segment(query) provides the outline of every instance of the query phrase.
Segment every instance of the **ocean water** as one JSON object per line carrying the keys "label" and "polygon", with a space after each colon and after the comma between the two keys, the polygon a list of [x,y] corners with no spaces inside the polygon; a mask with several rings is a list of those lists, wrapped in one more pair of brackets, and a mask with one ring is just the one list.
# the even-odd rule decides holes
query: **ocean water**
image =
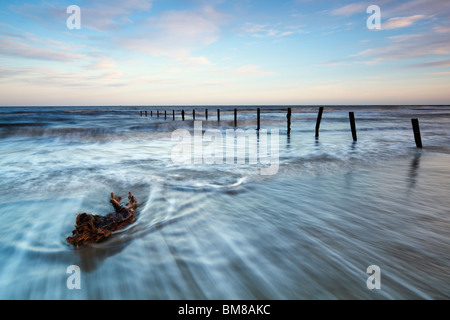
{"label": "ocean water", "polygon": [[[244,151],[245,163],[174,163],[173,151],[183,144],[171,136],[179,128],[195,135],[192,113],[193,108],[204,133],[214,129],[225,137],[227,130],[234,130],[233,107],[54,107],[0,108],[0,299],[363,299],[450,299],[450,106],[379,106],[361,107],[325,106],[319,139],[314,139],[318,107],[293,107],[291,136],[286,135],[286,107],[262,107],[261,128],[268,130],[268,151],[278,146],[276,175],[262,175],[261,171],[268,163],[250,163],[252,153]],[[111,192],[125,197],[131,190],[139,202],[135,223],[115,233],[106,241],[76,250],[66,243],[65,238],[71,234],[78,213],[106,214],[113,211],[108,199]],[[252,132],[256,127],[256,107],[239,106],[238,127]],[[69,290],[67,268],[72,265],[80,266],[81,289]],[[372,290],[367,287],[367,267],[379,266],[381,288]],[[416,149],[411,124],[411,118],[419,118],[424,149]],[[348,111],[355,111],[358,141],[352,141],[348,117]],[[256,141],[259,151],[265,143],[262,132]],[[180,109],[186,109],[186,121],[181,120]],[[217,122],[216,111],[221,108],[221,121]],[[209,109],[209,120],[205,120],[204,108]],[[140,110],[147,110],[148,116],[140,116]],[[176,110],[176,120],[172,120],[172,110]]]}

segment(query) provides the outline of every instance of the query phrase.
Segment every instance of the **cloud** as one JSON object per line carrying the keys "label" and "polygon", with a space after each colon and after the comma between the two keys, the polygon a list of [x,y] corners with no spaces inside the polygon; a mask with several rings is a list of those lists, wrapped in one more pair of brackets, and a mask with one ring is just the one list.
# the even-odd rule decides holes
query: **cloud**
{"label": "cloud", "polygon": [[246,23],[241,29],[243,33],[248,34],[253,37],[263,37],[267,35],[271,35],[273,29],[269,29],[266,25],[257,24],[253,23]]}
{"label": "cloud", "polygon": [[29,68],[15,68],[1,69],[2,73],[5,73],[9,75],[8,82],[22,82],[28,84],[33,84],[41,86],[48,84],[54,85],[58,84],[60,85],[64,82],[78,80],[81,78],[79,75],[71,74],[67,74],[60,71],[54,68],[42,67],[33,67]]}
{"label": "cloud", "polygon": [[[408,17],[421,15],[429,17],[440,18],[446,18],[450,17],[450,1],[446,0],[407,0],[403,1],[393,0],[377,0],[376,2],[370,1],[360,1],[351,3],[332,10],[326,10],[325,12],[333,16],[347,18],[356,15],[367,16],[367,8],[371,5],[378,5],[381,9],[382,19],[389,19],[397,17]],[[394,26],[395,20],[392,22]]]}
{"label": "cloud", "polygon": [[[136,26],[139,32],[131,34],[123,34],[115,38],[115,44],[119,47],[136,52],[148,54],[155,56],[167,56],[178,59],[188,58],[193,50],[197,48],[210,45],[216,42],[220,39],[220,25],[226,19],[226,15],[219,12],[209,6],[205,6],[199,10],[173,10],[163,12],[153,16]],[[197,59],[197,62],[207,62],[203,59]]]}
{"label": "cloud", "polygon": [[335,60],[337,59],[333,59],[331,60],[330,60],[320,63],[319,66],[329,67],[333,67],[345,65],[348,64],[343,61]]}
{"label": "cloud", "polygon": [[92,70],[114,69],[118,66],[117,65],[116,61],[112,58],[104,55],[95,53],[91,53],[90,56],[93,60],[87,67],[87,69]]}
{"label": "cloud", "polygon": [[246,66],[242,66],[232,71],[232,73],[239,75],[245,76],[249,76],[266,75],[274,74],[274,72],[263,71],[260,66],[252,65],[244,65]]}
{"label": "cloud", "polygon": [[99,57],[94,54],[90,57],[84,53],[89,47],[83,44],[66,43],[49,38],[41,38],[32,33],[18,30],[15,32],[11,32],[4,30],[0,30],[0,55],[14,60],[23,59],[68,63],[87,60],[91,58],[96,59]]}
{"label": "cloud", "polygon": [[450,26],[437,26],[433,28],[434,32],[441,33],[450,33]]}
{"label": "cloud", "polygon": [[381,6],[382,10],[382,15],[385,17],[406,16],[417,15],[421,15],[439,17],[445,18],[450,16],[450,2],[447,0],[411,0],[409,1],[388,1],[387,6]]}
{"label": "cloud", "polygon": [[435,68],[450,67],[450,62],[449,58],[444,60],[433,61],[415,64],[408,66],[410,68]]}
{"label": "cloud", "polygon": [[87,70],[82,73],[69,73],[55,68],[41,67],[34,67],[30,68],[18,68],[0,69],[0,72],[8,75],[8,83],[21,83],[29,86],[48,87],[55,88],[68,87],[93,88],[117,86],[125,86],[130,84],[130,80],[123,79],[125,75],[123,72],[115,70],[109,70],[105,72],[98,72],[94,70]]}
{"label": "cloud", "polygon": [[12,57],[18,57],[30,59],[49,61],[68,62],[72,62],[77,60],[86,58],[86,56],[82,54],[79,54],[62,51],[58,51],[53,49],[37,46],[33,46],[29,44],[11,40],[7,39],[0,39],[0,55]]}
{"label": "cloud", "polygon": [[15,70],[0,68],[0,79],[4,78],[9,80],[9,79],[13,77],[20,76],[26,73],[25,71],[18,69],[20,70]]}
{"label": "cloud", "polygon": [[201,56],[199,57],[192,57],[180,58],[179,61],[180,61],[187,65],[205,66],[206,65],[213,65],[213,63],[206,58]]}
{"label": "cloud", "polygon": [[[152,7],[152,0],[104,0],[88,1],[86,0],[76,4],[81,8],[81,27],[102,32],[118,31],[124,25],[134,22],[128,18],[135,12],[149,11]],[[54,30],[55,25],[60,25],[65,28],[65,23],[68,17],[66,10],[68,5],[74,3],[61,3],[53,4],[43,1],[38,4],[33,4],[11,5],[10,8],[14,12],[39,22],[39,23],[48,27]]]}
{"label": "cloud", "polygon": [[427,73],[427,75],[436,76],[445,76],[450,75],[450,71],[448,72],[439,72],[431,73]]}
{"label": "cloud", "polygon": [[427,18],[427,16],[423,15],[413,15],[415,16],[403,17],[398,17],[392,18],[382,23],[382,30],[388,30],[407,27],[411,26],[416,22]]}
{"label": "cloud", "polygon": [[[91,32],[87,32],[88,38],[80,40],[71,38],[63,41],[75,41],[84,45],[78,45],[50,39],[44,39],[29,33],[6,26],[6,30],[0,30],[0,56],[58,62],[54,69],[46,68],[17,68],[17,63],[21,59],[14,59],[16,63],[12,64],[10,68],[3,68],[2,81],[8,76],[10,82],[19,83],[26,86],[49,87],[76,87],[91,88],[136,86],[146,82],[158,85],[174,84],[165,78],[165,73],[150,79],[138,69],[133,69],[132,74],[124,73],[131,68],[121,68],[123,61],[116,59],[123,52],[127,52],[128,57],[135,53],[147,55],[169,57],[186,71],[203,71],[206,67],[214,65],[206,56],[192,54],[197,50],[214,43],[221,38],[221,26],[229,17],[208,4],[195,9],[162,11],[150,16],[134,15],[134,10],[150,10],[152,1],[117,1],[106,1],[84,2],[80,4],[82,11],[82,28],[94,29],[103,33],[93,36]],[[113,32],[108,24],[120,19],[115,29],[129,23],[135,24],[132,28],[123,28],[118,32]],[[33,9],[38,6],[26,5],[16,9],[31,17]],[[39,9],[43,16],[35,19],[54,19],[58,14]],[[64,7],[62,25],[59,35],[66,35],[65,24],[66,15]],[[90,15],[96,12],[101,13],[95,23],[91,22]],[[96,41],[90,47],[85,40]],[[140,17],[140,20],[132,21],[135,17]],[[109,16],[113,20],[107,22]]]}
{"label": "cloud", "polygon": [[80,6],[82,11],[82,26],[91,29],[103,32],[106,32],[118,30],[124,25],[133,23],[129,16],[136,12],[149,11],[152,7],[152,0],[97,0],[95,1],[86,1]]}
{"label": "cloud", "polygon": [[21,5],[10,5],[9,8],[12,12],[26,17],[32,20],[37,21],[42,25],[49,27],[54,28],[55,22],[65,27],[65,23],[68,16],[66,12],[67,6],[62,5],[58,6],[51,4],[47,2],[42,2],[38,4],[25,3]]}
{"label": "cloud", "polygon": [[354,3],[346,5],[342,7],[340,7],[331,11],[331,14],[337,16],[347,16],[345,17],[351,16],[355,14],[365,14],[368,7],[367,3],[356,2],[358,3]]}
{"label": "cloud", "polygon": [[372,64],[384,61],[390,61],[403,60],[412,58],[423,57],[441,56],[450,54],[450,33],[437,32],[433,30],[427,32],[412,34],[405,34],[389,37],[388,40],[390,41],[389,45],[382,47],[368,49],[352,56],[358,58],[366,58],[370,59],[367,63]]}
{"label": "cloud", "polygon": [[287,36],[294,34],[306,33],[308,32],[303,31],[300,26],[284,26],[280,23],[272,25],[263,24],[259,24],[247,22],[241,28],[241,35],[247,35],[255,38],[259,38],[274,37],[279,38]]}

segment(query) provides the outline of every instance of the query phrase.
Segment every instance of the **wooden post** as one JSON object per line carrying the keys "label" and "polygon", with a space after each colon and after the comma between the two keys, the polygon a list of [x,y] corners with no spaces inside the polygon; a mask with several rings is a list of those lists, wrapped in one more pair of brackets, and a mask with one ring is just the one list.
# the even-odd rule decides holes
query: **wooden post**
{"label": "wooden post", "polygon": [[157,113],[157,117],[158,119],[160,114],[158,109]]}
{"label": "wooden post", "polygon": [[195,122],[195,110],[193,110],[193,119]]}
{"label": "wooden post", "polygon": [[292,109],[290,108],[288,108],[287,119],[287,135],[289,136],[291,132],[291,121]]}
{"label": "wooden post", "polygon": [[217,109],[217,117],[219,123],[220,121],[220,109]]}
{"label": "wooden post", "polygon": [[167,120],[167,111],[165,110],[164,112],[165,116],[165,120]]}
{"label": "wooden post", "polygon": [[151,117],[153,117],[153,111],[151,111],[150,115],[151,113]]}
{"label": "wooden post", "polygon": [[259,107],[257,110],[257,131],[259,131],[261,127],[260,126],[260,115],[261,111]]}
{"label": "wooden post", "polygon": [[354,142],[358,141],[357,140],[357,135],[356,130],[355,119],[354,112],[349,112],[350,123],[353,139]]}
{"label": "wooden post", "polygon": [[140,111],[140,117],[144,116],[143,115],[143,111]]}
{"label": "wooden post", "polygon": [[185,121],[185,112],[186,111],[182,110],[182,120]]}
{"label": "wooden post", "polygon": [[237,109],[234,109],[234,126],[237,127]]}
{"label": "wooden post", "polygon": [[322,114],[323,114],[324,107],[320,107],[318,116],[316,124],[316,130],[315,130],[316,132],[315,137],[318,138],[319,136],[319,131],[322,118]]}
{"label": "wooden post", "polygon": [[149,112],[145,111],[145,116],[148,117],[148,113]]}
{"label": "wooden post", "polygon": [[418,119],[411,119],[415,138],[415,140],[417,148],[423,148],[421,136],[420,130],[419,121]]}
{"label": "wooden post", "polygon": [[175,121],[175,110],[173,110],[173,121]]}
{"label": "wooden post", "polygon": [[208,119],[208,109],[206,109],[205,112],[205,117],[207,121]]}

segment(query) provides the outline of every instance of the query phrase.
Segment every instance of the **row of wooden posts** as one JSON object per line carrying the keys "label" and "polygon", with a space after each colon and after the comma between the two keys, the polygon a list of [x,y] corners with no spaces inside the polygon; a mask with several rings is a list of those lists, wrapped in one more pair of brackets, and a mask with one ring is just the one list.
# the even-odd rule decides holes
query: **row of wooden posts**
{"label": "row of wooden posts", "polygon": [[[412,123],[413,129],[416,145],[419,148],[423,148],[420,130],[419,121],[418,119],[411,119]],[[357,140],[357,132],[356,127],[355,116],[354,112],[349,112],[350,127],[351,129],[353,140],[355,143]],[[315,133],[315,137],[319,139],[319,132],[324,109],[325,108],[320,106],[316,123]],[[287,112],[287,135],[289,136],[291,132],[292,109],[288,107]],[[261,128],[261,123],[260,119],[261,113],[261,109],[257,107],[257,130],[259,131]],[[238,110],[234,108],[234,126],[237,127],[238,119]],[[148,117],[148,111],[140,111],[140,117]],[[217,121],[220,122],[220,116],[221,114],[220,109],[217,109]],[[185,121],[185,111],[181,109],[181,116],[183,121]],[[172,110],[172,119],[175,120],[176,116],[175,110]],[[157,119],[162,115],[158,109],[156,112]],[[194,109],[192,115],[194,122],[196,119],[196,114]],[[168,112],[164,110],[164,117],[167,121]],[[208,108],[205,111],[205,117],[208,121]],[[150,116],[153,117],[153,111],[150,111]]]}

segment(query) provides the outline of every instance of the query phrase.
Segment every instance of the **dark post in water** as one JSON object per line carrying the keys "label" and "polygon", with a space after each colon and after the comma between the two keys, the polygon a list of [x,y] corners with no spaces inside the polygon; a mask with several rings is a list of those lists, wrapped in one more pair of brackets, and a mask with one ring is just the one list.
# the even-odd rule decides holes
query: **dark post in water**
{"label": "dark post in water", "polygon": [[315,137],[318,138],[319,138],[319,131],[322,118],[322,114],[323,114],[324,107],[320,107],[318,116],[316,124],[316,127],[315,131],[316,131]]}
{"label": "dark post in water", "polygon": [[257,131],[259,131],[261,127],[260,126],[260,112],[261,114],[260,110],[261,111],[259,107],[257,110]]}
{"label": "dark post in water", "polygon": [[173,110],[173,121],[175,121],[175,110]]}
{"label": "dark post in water", "polygon": [[355,119],[354,112],[349,112],[349,114],[351,129],[354,143],[355,142],[357,141],[357,135],[356,130]]}
{"label": "dark post in water", "polygon": [[208,109],[206,109],[205,112],[205,117],[207,121],[208,119]]}
{"label": "dark post in water", "polygon": [[182,121],[185,121],[185,112],[183,109],[181,113],[182,115]]}
{"label": "dark post in water", "polygon": [[220,121],[220,109],[217,109],[217,117],[219,123]]}
{"label": "dark post in water", "polygon": [[151,118],[153,115],[153,111],[151,111]]}
{"label": "dark post in water", "polygon": [[167,120],[167,111],[165,109],[164,113],[165,117],[165,120]]}
{"label": "dark post in water", "polygon": [[417,148],[423,148],[421,136],[420,130],[419,121],[418,119],[411,119],[415,138],[415,140]]}
{"label": "dark post in water", "polygon": [[289,136],[291,132],[291,123],[292,109],[290,108],[288,108],[287,117],[287,135]]}
{"label": "dark post in water", "polygon": [[195,110],[193,110],[193,119],[195,122]]}
{"label": "dark post in water", "polygon": [[237,109],[234,109],[234,126],[237,127]]}

